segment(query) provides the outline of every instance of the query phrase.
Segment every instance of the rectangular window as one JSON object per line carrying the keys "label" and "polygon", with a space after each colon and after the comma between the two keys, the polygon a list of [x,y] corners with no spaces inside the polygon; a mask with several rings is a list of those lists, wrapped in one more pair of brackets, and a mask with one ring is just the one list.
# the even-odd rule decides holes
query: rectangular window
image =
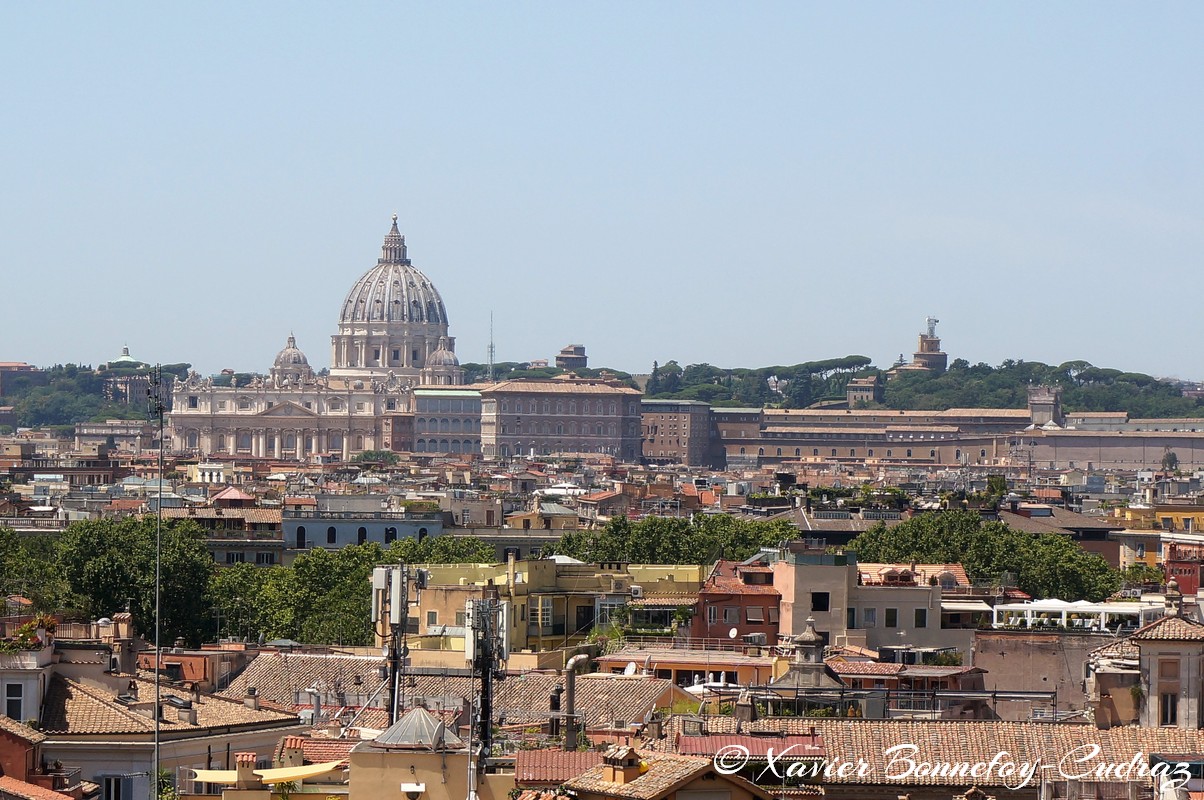
{"label": "rectangular window", "polygon": [[884,626],[888,628],[898,628],[898,609],[894,608],[886,608],[885,613]]}
{"label": "rectangular window", "polygon": [[853,607],[848,607],[846,615],[846,627],[849,629],[857,629],[857,620],[856,609]]}
{"label": "rectangular window", "polygon": [[223,400],[218,402],[218,406],[219,410],[225,410],[227,405],[227,402]]}
{"label": "rectangular window", "polygon": [[1159,660],[1159,678],[1164,679],[1178,679],[1180,674],[1179,667],[1179,661],[1174,659]]}
{"label": "rectangular window", "polygon": [[357,402],[355,405],[355,410],[358,412],[362,412],[366,405],[362,402]]}
{"label": "rectangular window", "polygon": [[733,606],[728,606],[723,608],[724,624],[738,624],[740,621],[740,611],[739,607]]}
{"label": "rectangular window", "polygon": [[229,564],[243,563],[245,560],[245,553],[241,552],[226,552],[226,563]]}
{"label": "rectangular window", "polygon": [[198,397],[194,396],[188,396],[188,407],[192,409],[198,408]]}
{"label": "rectangular window", "polygon": [[779,623],[779,608],[771,606],[767,608],[767,622],[774,624]]}
{"label": "rectangular window", "polygon": [[19,683],[8,683],[5,688],[6,715],[11,719],[18,721],[24,721],[23,708],[23,685]]}
{"label": "rectangular window", "polygon": [[462,611],[457,611],[455,614],[455,625],[459,627],[463,627],[466,622],[466,612]]}
{"label": "rectangular window", "polygon": [[829,612],[830,608],[830,594],[827,592],[811,592],[811,611]]}
{"label": "rectangular window", "polygon": [[1177,725],[1177,717],[1178,693],[1163,693],[1160,695],[1159,714],[1159,724],[1163,726],[1172,726]]}
{"label": "rectangular window", "polygon": [[119,776],[105,776],[103,779],[103,800],[133,800],[132,779]]}
{"label": "rectangular window", "polygon": [[713,625],[717,623],[718,619],[718,608],[712,605],[707,607],[707,621],[709,625]]}
{"label": "rectangular window", "polygon": [[426,618],[426,622],[427,626],[434,626],[438,624],[438,612],[433,610],[427,612]]}
{"label": "rectangular window", "polygon": [[759,624],[764,622],[764,607],[750,607],[746,609],[746,618],[748,623],[755,623]]}
{"label": "rectangular window", "polygon": [[400,353],[399,349],[392,349],[392,361],[396,363],[400,361]]}
{"label": "rectangular window", "polygon": [[914,616],[914,627],[917,628],[927,628],[928,612],[927,608],[916,608]]}
{"label": "rectangular window", "polygon": [[871,628],[876,627],[876,608],[865,608],[863,611],[863,623],[865,628]]}
{"label": "rectangular window", "polygon": [[275,553],[269,552],[258,552],[256,555],[256,565],[271,565],[275,564]]}

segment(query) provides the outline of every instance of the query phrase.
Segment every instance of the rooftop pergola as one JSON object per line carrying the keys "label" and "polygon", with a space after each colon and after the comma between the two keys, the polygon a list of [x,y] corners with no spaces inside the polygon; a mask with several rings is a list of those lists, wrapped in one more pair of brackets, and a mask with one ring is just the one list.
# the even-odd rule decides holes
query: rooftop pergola
{"label": "rooftop pergola", "polygon": [[1057,599],[1049,599],[994,605],[992,612],[992,628],[1025,627],[1029,628],[1060,627],[1070,630],[1095,631],[1103,632],[1121,629],[1135,629],[1165,616],[1165,606],[1162,600],[1093,603],[1083,600],[1069,602]]}

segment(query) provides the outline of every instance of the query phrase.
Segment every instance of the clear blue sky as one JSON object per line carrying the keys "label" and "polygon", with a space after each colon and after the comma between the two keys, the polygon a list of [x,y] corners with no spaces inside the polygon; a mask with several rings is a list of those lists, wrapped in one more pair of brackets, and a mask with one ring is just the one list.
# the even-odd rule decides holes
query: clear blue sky
{"label": "clear blue sky", "polygon": [[0,360],[100,363],[128,346],[144,361],[190,361],[201,371],[266,369],[291,330],[316,366],[326,365],[342,298],[359,275],[374,264],[392,212],[399,213],[413,260],[441,289],[462,361],[484,361],[492,309],[499,361],[550,357],[565,343],[585,343],[593,364],[646,372],[654,359],[753,367],[864,353],[881,365],[913,350],[925,316],[934,314],[950,357],[996,364],[1008,357],[1057,363],[1072,359],[1162,375],[1204,379],[1199,303],[1204,294],[1204,4],[1196,3],[306,3],[7,4],[0,12],[3,315]]}

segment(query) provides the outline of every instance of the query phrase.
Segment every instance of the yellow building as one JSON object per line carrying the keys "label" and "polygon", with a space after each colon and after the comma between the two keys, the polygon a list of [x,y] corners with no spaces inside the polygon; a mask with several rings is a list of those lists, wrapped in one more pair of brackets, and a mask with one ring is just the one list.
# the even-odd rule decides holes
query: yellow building
{"label": "yellow building", "polygon": [[[507,604],[509,649],[513,668],[520,662],[523,668],[562,668],[565,649],[584,643],[595,627],[607,624],[616,611],[650,597],[677,597],[682,605],[693,605],[708,569],[692,565],[641,565],[621,563],[588,564],[555,558],[494,564],[421,565],[430,576],[412,611],[409,643],[412,663],[417,666],[452,666],[458,654],[462,666],[466,603],[494,593],[499,601]],[[534,654],[562,650],[550,660]],[[384,629],[377,629],[378,644],[383,642]]]}

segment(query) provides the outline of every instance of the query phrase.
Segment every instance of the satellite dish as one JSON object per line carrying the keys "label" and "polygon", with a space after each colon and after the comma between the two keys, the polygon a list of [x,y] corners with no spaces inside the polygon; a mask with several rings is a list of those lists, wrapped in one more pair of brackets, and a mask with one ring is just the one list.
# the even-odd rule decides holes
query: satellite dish
{"label": "satellite dish", "polygon": [[626,666],[623,671],[623,675],[628,676],[632,676],[636,674],[637,670],[637,666],[635,662],[631,660]]}
{"label": "satellite dish", "polygon": [[735,639],[738,635],[738,629],[734,627],[729,630],[728,634],[728,638]]}

